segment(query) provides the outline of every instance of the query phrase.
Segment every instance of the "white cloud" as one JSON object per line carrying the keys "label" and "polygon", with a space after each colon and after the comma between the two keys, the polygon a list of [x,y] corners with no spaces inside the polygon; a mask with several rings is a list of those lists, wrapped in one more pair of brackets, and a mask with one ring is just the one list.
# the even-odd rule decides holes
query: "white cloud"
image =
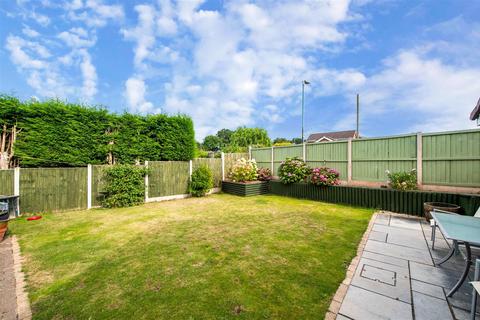
{"label": "white cloud", "polygon": [[97,75],[95,66],[92,64],[90,56],[86,50],[82,50],[81,53],[82,57],[82,61],[80,67],[82,73],[83,79],[83,83],[82,92],[85,99],[89,100],[93,98],[97,92]]}
{"label": "white cloud", "polygon": [[419,52],[413,49],[403,51],[385,60],[382,70],[372,75],[366,79],[361,90],[362,111],[367,122],[374,122],[375,118],[395,113],[408,114],[416,114],[415,120],[407,130],[411,132],[420,131],[440,131],[474,127],[473,122],[469,121],[468,116],[480,93],[480,68],[476,67],[469,68],[446,63],[440,59],[428,57],[426,52]]}
{"label": "white cloud", "polygon": [[48,57],[49,53],[47,49],[39,44],[35,42],[26,40],[17,36],[9,35],[6,41],[6,49],[10,52],[10,56],[13,63],[23,69],[43,69],[47,67],[47,63],[41,59],[32,57],[33,56],[37,55],[43,58]]}
{"label": "white cloud", "polygon": [[27,36],[33,38],[38,37],[40,34],[36,31],[28,26],[24,26],[22,30],[22,33]]}
{"label": "white cloud", "polygon": [[109,5],[103,4],[103,1],[99,0],[74,0],[69,3],[67,3],[66,8],[68,11],[67,17],[71,20],[80,21],[86,24],[87,26],[96,28],[105,26],[110,21],[122,21],[124,18],[124,11],[122,5]]}
{"label": "white cloud", "polygon": [[77,28],[72,28],[68,31],[64,31],[58,34],[58,38],[62,40],[69,46],[73,48],[88,47],[93,46],[96,42],[96,35],[90,36],[88,31],[80,27],[75,27]]}
{"label": "white cloud", "polygon": [[151,102],[146,101],[145,96],[147,88],[144,81],[140,78],[131,77],[126,81],[125,86],[125,96],[128,104],[132,111],[145,113],[146,112],[159,112],[160,110],[155,108]]}

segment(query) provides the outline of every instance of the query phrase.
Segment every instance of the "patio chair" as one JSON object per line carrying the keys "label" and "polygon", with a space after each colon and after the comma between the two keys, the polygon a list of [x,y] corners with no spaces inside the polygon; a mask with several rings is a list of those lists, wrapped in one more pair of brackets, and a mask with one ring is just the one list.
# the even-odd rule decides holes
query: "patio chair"
{"label": "patio chair", "polygon": [[[435,240],[436,230],[437,226],[435,221],[434,219],[430,219],[430,225],[432,229],[431,236],[432,246],[432,250],[434,250]],[[437,209],[434,209],[433,212],[438,212],[450,214],[456,214],[454,213],[445,211]],[[479,207],[473,217],[480,218],[480,207]],[[456,248],[457,251],[458,249],[458,243],[456,242],[454,242],[454,244]]]}
{"label": "patio chair", "polygon": [[477,295],[480,293],[480,259],[476,259],[475,268],[475,270],[473,282],[470,282],[473,288],[472,291],[472,295],[471,314],[471,320],[475,320],[476,314]]}

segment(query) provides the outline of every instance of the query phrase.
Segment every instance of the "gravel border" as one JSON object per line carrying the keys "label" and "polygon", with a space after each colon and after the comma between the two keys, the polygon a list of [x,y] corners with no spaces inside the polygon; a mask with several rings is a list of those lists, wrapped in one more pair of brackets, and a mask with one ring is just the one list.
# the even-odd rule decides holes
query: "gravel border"
{"label": "gravel border", "polygon": [[28,297],[26,290],[25,274],[22,271],[22,258],[19,245],[16,236],[11,236],[12,251],[13,255],[14,265],[15,285],[17,304],[17,320],[28,320],[32,319],[32,314]]}

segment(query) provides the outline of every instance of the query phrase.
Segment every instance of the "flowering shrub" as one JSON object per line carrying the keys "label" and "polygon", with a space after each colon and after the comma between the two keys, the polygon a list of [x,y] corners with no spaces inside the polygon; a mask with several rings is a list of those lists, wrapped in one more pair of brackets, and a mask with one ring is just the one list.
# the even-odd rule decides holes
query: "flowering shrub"
{"label": "flowering shrub", "polygon": [[320,186],[327,186],[338,185],[339,183],[339,175],[338,171],[324,167],[320,167],[322,168],[316,168],[312,169],[312,173],[310,177],[310,182],[315,185]]}
{"label": "flowering shrub", "polygon": [[295,158],[288,158],[281,163],[279,170],[279,176],[281,180],[284,184],[287,184],[301,181],[306,179],[311,172],[311,170],[306,164],[303,160],[293,157]]}
{"label": "flowering shrub", "polygon": [[271,170],[268,168],[261,168],[257,170],[258,180],[263,181],[268,181],[272,179],[272,177]]}
{"label": "flowering shrub", "polygon": [[413,169],[409,172],[396,172],[392,173],[388,170],[385,171],[388,177],[388,183],[391,188],[398,190],[413,190],[417,189],[417,178],[416,171],[417,170]]}
{"label": "flowering shrub", "polygon": [[242,158],[237,160],[230,171],[229,176],[230,179],[235,182],[239,182],[252,181],[257,180],[257,167],[256,163],[254,159],[248,160]]}

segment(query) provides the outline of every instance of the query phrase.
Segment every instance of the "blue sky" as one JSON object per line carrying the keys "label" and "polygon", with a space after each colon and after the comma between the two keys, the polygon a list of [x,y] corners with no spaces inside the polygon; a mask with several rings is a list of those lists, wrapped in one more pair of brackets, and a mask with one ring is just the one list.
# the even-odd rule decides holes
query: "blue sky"
{"label": "blue sky", "polygon": [[113,0],[0,0],[0,92],[14,94],[23,99],[56,97],[70,101],[104,106],[113,111],[147,113],[186,113],[194,118],[197,140],[222,128],[234,129],[240,125],[265,127],[272,138],[300,136],[301,83],[304,78],[312,83],[306,92],[305,133],[355,128],[355,93],[361,93],[361,135],[368,136],[474,128],[468,116],[480,96],[480,2],[468,0],[397,1],[393,0],[271,1],[189,1],[173,2],[166,0],[125,1]]}

